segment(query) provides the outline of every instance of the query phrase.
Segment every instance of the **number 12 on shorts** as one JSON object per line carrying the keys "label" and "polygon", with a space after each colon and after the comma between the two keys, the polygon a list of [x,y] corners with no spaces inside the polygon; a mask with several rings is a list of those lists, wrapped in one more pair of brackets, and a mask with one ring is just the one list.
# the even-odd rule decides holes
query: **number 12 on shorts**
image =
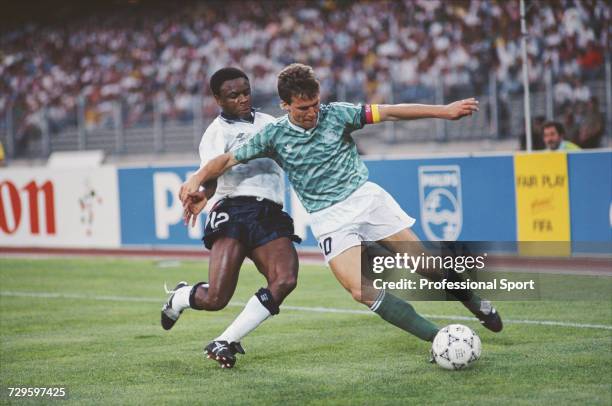
{"label": "number 12 on shorts", "polygon": [[332,238],[330,237],[328,237],[319,242],[319,246],[322,251],[323,249],[324,255],[328,255],[331,253],[332,249]]}
{"label": "number 12 on shorts", "polygon": [[213,211],[210,215],[208,219],[212,228],[215,229],[219,227],[219,225],[229,220],[229,216],[227,213],[223,212],[219,212]]}

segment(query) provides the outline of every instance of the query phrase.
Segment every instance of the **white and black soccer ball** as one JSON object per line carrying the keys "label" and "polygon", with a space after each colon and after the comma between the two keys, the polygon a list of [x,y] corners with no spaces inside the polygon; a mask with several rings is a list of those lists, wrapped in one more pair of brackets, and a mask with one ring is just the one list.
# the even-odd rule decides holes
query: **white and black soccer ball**
{"label": "white and black soccer ball", "polygon": [[451,324],[441,329],[435,337],[432,346],[432,355],[436,363],[443,368],[451,370],[456,370],[466,368],[480,358],[482,347],[481,341],[479,337],[473,330],[466,326],[459,324]]}

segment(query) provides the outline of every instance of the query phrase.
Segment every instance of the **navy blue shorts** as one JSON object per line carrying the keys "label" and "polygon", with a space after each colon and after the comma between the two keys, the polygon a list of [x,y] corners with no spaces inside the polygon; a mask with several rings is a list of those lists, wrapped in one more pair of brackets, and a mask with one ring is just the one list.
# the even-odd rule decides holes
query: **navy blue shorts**
{"label": "navy blue shorts", "polygon": [[286,237],[295,242],[301,242],[300,238],[294,234],[293,219],[282,210],[282,206],[269,200],[246,196],[240,196],[232,198],[226,198],[218,202],[213,208],[207,217],[203,240],[205,247],[211,249],[216,239],[223,237],[235,238],[243,243],[249,251],[281,237]]}

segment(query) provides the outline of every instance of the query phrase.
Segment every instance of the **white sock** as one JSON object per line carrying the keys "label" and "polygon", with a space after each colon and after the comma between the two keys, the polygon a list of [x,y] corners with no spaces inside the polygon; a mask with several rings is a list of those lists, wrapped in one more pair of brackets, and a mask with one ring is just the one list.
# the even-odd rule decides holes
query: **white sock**
{"label": "white sock", "polygon": [[190,308],[189,299],[192,286],[185,286],[175,291],[174,296],[172,300],[172,309],[179,312],[187,308]]}
{"label": "white sock", "polygon": [[257,327],[271,315],[267,308],[260,302],[258,298],[255,295],[250,298],[242,312],[237,317],[215,341],[239,342],[244,337]]}

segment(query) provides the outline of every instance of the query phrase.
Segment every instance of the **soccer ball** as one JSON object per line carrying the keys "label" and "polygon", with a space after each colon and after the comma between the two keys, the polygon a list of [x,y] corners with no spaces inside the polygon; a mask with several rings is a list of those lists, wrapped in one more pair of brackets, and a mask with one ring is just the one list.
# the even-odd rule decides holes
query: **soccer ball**
{"label": "soccer ball", "polygon": [[464,369],[480,358],[482,346],[480,338],[473,330],[466,326],[459,324],[451,324],[441,329],[435,337],[432,346],[432,355],[437,364],[443,368],[451,370]]}

